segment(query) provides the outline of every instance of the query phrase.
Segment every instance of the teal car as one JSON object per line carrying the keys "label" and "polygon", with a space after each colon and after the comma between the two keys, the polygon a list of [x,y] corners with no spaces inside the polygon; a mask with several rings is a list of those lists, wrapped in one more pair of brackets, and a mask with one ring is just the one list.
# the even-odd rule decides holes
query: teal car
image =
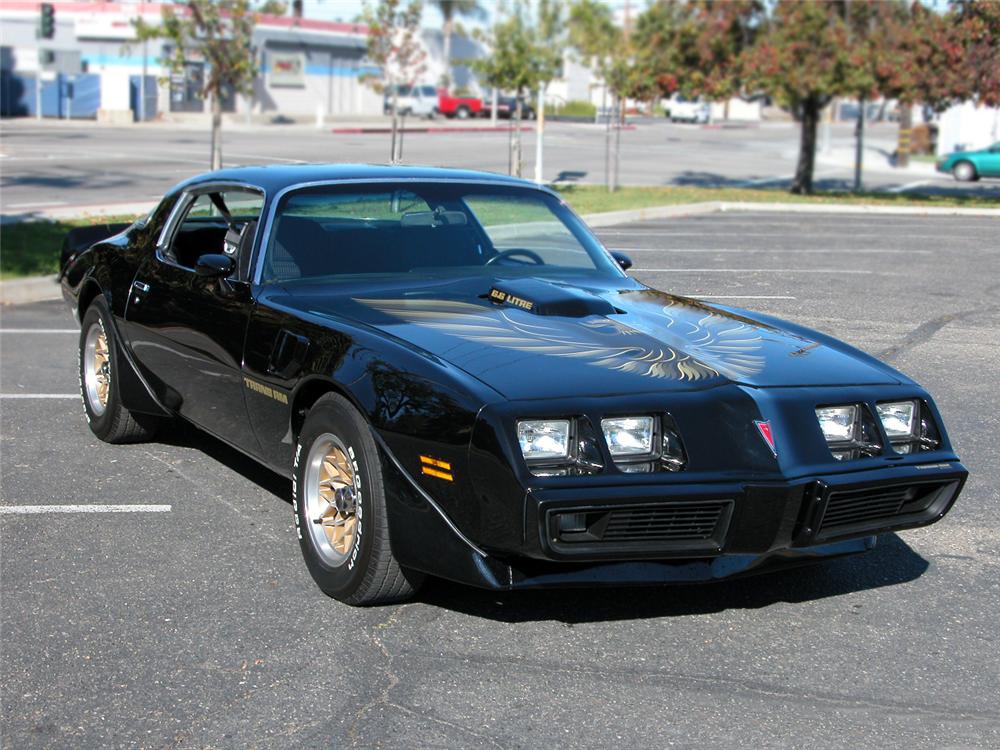
{"label": "teal car", "polygon": [[990,146],[979,150],[969,151],[957,151],[946,155],[937,161],[936,167],[937,171],[946,173],[951,172],[957,181],[974,181],[982,177],[1000,177],[1000,141]]}

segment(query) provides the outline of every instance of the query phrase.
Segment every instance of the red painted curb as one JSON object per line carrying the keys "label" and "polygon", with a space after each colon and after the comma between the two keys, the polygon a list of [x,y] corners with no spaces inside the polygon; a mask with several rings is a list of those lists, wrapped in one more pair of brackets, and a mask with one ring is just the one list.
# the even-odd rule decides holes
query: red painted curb
{"label": "red painted curb", "polygon": [[[501,133],[508,133],[517,129],[510,127],[484,128],[453,126],[444,127],[402,128],[398,131],[407,134],[444,134],[461,132],[466,133],[486,133],[490,134]],[[335,128],[330,131],[334,134],[389,134],[393,130],[388,127],[377,127],[375,128]],[[520,132],[530,132],[535,130],[534,126],[521,126]]]}

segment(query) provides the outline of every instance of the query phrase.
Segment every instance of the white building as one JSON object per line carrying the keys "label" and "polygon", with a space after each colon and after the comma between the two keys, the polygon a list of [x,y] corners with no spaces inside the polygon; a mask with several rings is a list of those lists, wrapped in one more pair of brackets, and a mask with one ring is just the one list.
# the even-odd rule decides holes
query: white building
{"label": "white building", "polygon": [[[173,72],[161,62],[171,51],[165,41],[136,42],[132,20],[139,17],[149,24],[159,23],[164,5],[156,3],[55,2],[55,33],[52,39],[38,39],[39,3],[5,0],[0,6],[0,20],[3,30],[0,64],[3,115],[10,116],[33,114],[39,107],[46,116],[102,117],[124,121],[138,116],[137,87],[146,89],[146,115],[157,113],[162,117],[207,111],[207,104],[199,95],[206,67],[196,48],[187,52],[188,62],[182,72]],[[361,25],[262,15],[254,31],[260,72],[252,97],[229,97],[224,103],[224,110],[240,114],[277,115],[299,118],[326,115],[365,115],[381,113],[381,99],[361,79],[378,71],[366,61],[367,28]]]}
{"label": "white building", "polygon": [[936,151],[939,156],[958,150],[973,150],[983,148],[1000,141],[1000,108],[993,107],[977,106],[971,102],[966,102],[951,107],[941,114],[938,121],[938,134]]}

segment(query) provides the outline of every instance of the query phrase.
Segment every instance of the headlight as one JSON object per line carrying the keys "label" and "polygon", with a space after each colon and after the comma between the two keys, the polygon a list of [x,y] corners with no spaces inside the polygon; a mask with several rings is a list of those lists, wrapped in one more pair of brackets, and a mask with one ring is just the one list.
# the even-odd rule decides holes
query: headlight
{"label": "headlight", "polygon": [[858,417],[858,408],[856,404],[846,406],[824,407],[816,409],[816,415],[823,433],[827,442],[852,441],[856,434],[856,428]]}
{"label": "headlight", "polygon": [[876,410],[887,435],[892,439],[899,438],[910,438],[914,433],[914,423],[917,410],[916,401],[909,401],[880,403],[876,405]]}
{"label": "headlight", "polygon": [[654,419],[650,416],[603,419],[600,423],[611,455],[617,457],[642,456],[651,454],[653,450]]}
{"label": "headlight", "polygon": [[570,420],[533,420],[531,421],[521,421],[517,423],[517,436],[524,458],[529,461],[541,459],[560,459],[568,457],[569,449]]}

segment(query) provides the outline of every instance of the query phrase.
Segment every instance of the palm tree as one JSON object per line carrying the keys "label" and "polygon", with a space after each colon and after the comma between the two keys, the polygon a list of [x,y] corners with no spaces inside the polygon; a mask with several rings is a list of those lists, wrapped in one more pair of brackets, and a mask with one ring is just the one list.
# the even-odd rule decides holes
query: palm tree
{"label": "palm tree", "polygon": [[474,18],[482,17],[486,14],[479,0],[431,0],[431,4],[437,7],[442,16],[443,54],[445,65],[445,72],[443,76],[443,84],[448,88],[451,84],[451,38],[454,27],[455,18],[459,16]]}

